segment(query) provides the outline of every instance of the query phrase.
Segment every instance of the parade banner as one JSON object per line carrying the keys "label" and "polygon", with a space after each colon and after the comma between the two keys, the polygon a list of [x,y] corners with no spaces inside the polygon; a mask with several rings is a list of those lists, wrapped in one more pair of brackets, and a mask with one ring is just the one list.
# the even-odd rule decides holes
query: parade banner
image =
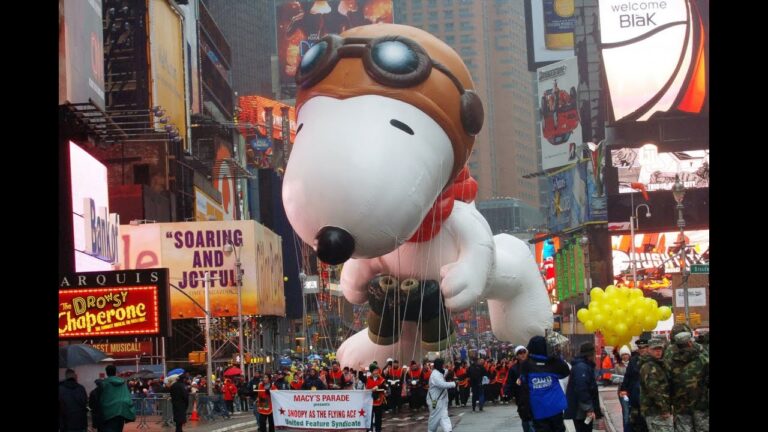
{"label": "parade banner", "polygon": [[367,430],[371,423],[372,409],[372,392],[367,390],[351,391],[286,391],[274,390],[270,392],[273,408],[274,427],[307,430]]}

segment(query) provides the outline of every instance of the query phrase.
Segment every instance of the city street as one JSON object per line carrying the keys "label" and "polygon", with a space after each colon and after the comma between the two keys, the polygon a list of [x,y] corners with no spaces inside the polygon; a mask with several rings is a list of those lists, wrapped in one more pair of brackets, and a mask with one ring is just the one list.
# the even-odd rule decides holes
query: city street
{"label": "city street", "polygon": [[[449,414],[455,431],[480,432],[511,431],[522,430],[521,420],[517,414],[515,405],[490,405],[485,406],[482,413],[478,411],[472,412],[471,407],[451,408]],[[237,413],[230,419],[217,419],[212,422],[190,422],[184,425],[184,430],[193,430],[199,432],[254,432],[258,430],[254,417],[251,413]],[[425,430],[428,418],[428,412],[421,411],[411,415],[407,413],[395,416],[386,415],[383,425],[383,432],[393,432],[405,430],[416,432]],[[173,427],[161,425],[158,417],[148,417],[146,423],[142,423],[139,418],[134,422],[126,424],[124,431],[169,432]],[[606,429],[611,432],[620,432],[621,411],[615,396],[612,401],[604,401],[609,404],[606,408],[618,422],[619,429]],[[610,387],[601,392],[601,399],[610,394],[615,394],[615,387]],[[565,421],[567,432],[575,431],[570,421]]]}

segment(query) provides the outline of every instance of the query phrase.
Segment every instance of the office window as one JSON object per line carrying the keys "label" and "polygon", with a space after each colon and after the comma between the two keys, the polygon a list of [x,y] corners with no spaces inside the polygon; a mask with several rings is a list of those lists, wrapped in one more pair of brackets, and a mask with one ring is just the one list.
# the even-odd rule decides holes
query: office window
{"label": "office window", "polygon": [[444,17],[446,20],[455,18],[454,17],[453,14],[453,10],[444,10]]}
{"label": "office window", "polygon": [[437,24],[431,23],[428,26],[429,32],[433,34],[435,34],[438,32],[439,28],[439,27]]}
{"label": "office window", "polygon": [[461,21],[460,24],[460,30],[465,31],[471,31],[475,29],[475,26],[468,21]]}
{"label": "office window", "polygon": [[446,22],[445,25],[445,31],[454,31],[454,23],[452,22]]}
{"label": "office window", "polygon": [[[455,42],[455,36],[453,35],[448,35],[447,37],[446,35],[445,41],[447,44],[452,46]],[[447,31],[447,28],[446,29]]]}

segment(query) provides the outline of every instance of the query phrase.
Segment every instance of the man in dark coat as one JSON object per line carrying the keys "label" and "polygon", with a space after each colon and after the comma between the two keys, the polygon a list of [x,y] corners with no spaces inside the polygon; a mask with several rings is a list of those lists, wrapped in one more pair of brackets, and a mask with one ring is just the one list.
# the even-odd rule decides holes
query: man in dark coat
{"label": "man in dark coat", "polygon": [[626,370],[624,379],[621,384],[619,393],[619,397],[625,397],[629,398],[630,410],[629,428],[624,432],[647,432],[648,430],[645,420],[640,411],[640,379],[639,372],[640,368],[638,362],[641,356],[648,352],[648,343],[650,339],[650,333],[644,332],[635,343],[638,349],[632,356]]}
{"label": "man in dark coat", "polygon": [[175,432],[183,432],[182,427],[187,419],[187,411],[189,404],[189,395],[185,385],[178,375],[174,375],[167,378],[167,381],[170,386],[170,392],[173,415],[173,419],[176,426]]}
{"label": "man in dark coat", "polygon": [[485,400],[484,390],[482,383],[482,379],[484,376],[488,377],[488,372],[485,368],[484,363],[484,359],[479,358],[468,370],[472,392],[472,410],[475,411],[476,404],[479,404],[479,411],[483,411],[483,407]]}
{"label": "man in dark coat", "polygon": [[563,418],[572,419],[576,432],[583,432],[592,431],[595,418],[602,418],[602,413],[600,409],[597,384],[595,378],[595,348],[593,343],[585,342],[580,347],[579,356],[575,357],[572,362],[571,374],[566,391],[566,398],[568,405]]}
{"label": "man in dark coat", "polygon": [[529,358],[524,362],[521,368],[521,382],[523,391],[527,392],[533,416],[533,427],[536,432],[565,432],[566,430],[563,418],[563,412],[567,407],[565,395],[558,381],[570,375],[570,370],[567,363],[559,358],[547,355],[547,342],[543,336],[533,336],[528,344]]}
{"label": "man in dark coat", "polygon": [[308,374],[305,378],[302,387],[303,390],[325,390],[326,387],[322,380],[318,377],[316,369],[310,367]]}
{"label": "man in dark coat", "polygon": [[514,350],[514,354],[513,363],[509,371],[504,391],[514,397],[517,407],[517,411],[522,421],[522,426],[523,432],[531,432],[533,429],[533,417],[527,392],[522,391],[520,379],[521,368],[523,363],[528,359],[528,350],[523,346],[517,346]]}
{"label": "man in dark coat", "polygon": [[84,387],[77,382],[77,376],[74,370],[68,368],[65,373],[65,380],[59,384],[59,432],[86,432],[87,428],[87,409],[88,397]]}

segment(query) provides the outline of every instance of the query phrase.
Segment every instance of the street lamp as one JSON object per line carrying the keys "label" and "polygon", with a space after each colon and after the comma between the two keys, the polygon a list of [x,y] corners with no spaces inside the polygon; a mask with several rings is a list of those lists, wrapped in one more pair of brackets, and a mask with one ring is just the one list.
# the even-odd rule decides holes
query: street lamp
{"label": "street lamp", "polygon": [[634,288],[638,287],[636,268],[635,239],[635,230],[638,229],[638,218],[637,211],[642,207],[646,207],[646,218],[651,218],[650,207],[646,204],[640,204],[634,208],[630,216],[630,225],[631,233],[630,242],[631,254],[630,261],[632,273]]}
{"label": "street lamp", "polygon": [[690,327],[688,292],[687,281],[688,283],[688,275],[686,272],[686,243],[684,234],[685,222],[683,215],[683,202],[685,194],[685,188],[677,173],[675,177],[675,182],[672,190],[674,198],[677,204],[676,208],[678,212],[677,224],[680,230],[680,255],[680,265],[683,289],[684,303],[684,311],[686,324]]}
{"label": "street lamp", "polygon": [[238,294],[238,316],[239,350],[239,360],[241,373],[245,374],[244,357],[243,349],[244,345],[243,340],[243,326],[242,303],[242,276],[240,255],[237,248],[236,249],[231,240],[227,239],[228,242],[223,247],[225,255],[228,256],[234,252],[236,261],[236,279]]}
{"label": "street lamp", "polygon": [[213,397],[212,366],[212,350],[210,334],[210,320],[211,314],[209,294],[210,280],[219,280],[219,277],[213,278],[210,277],[210,273],[206,271],[203,278],[204,284],[205,312],[205,331],[206,351],[207,373],[206,382],[207,392],[209,397]]}

